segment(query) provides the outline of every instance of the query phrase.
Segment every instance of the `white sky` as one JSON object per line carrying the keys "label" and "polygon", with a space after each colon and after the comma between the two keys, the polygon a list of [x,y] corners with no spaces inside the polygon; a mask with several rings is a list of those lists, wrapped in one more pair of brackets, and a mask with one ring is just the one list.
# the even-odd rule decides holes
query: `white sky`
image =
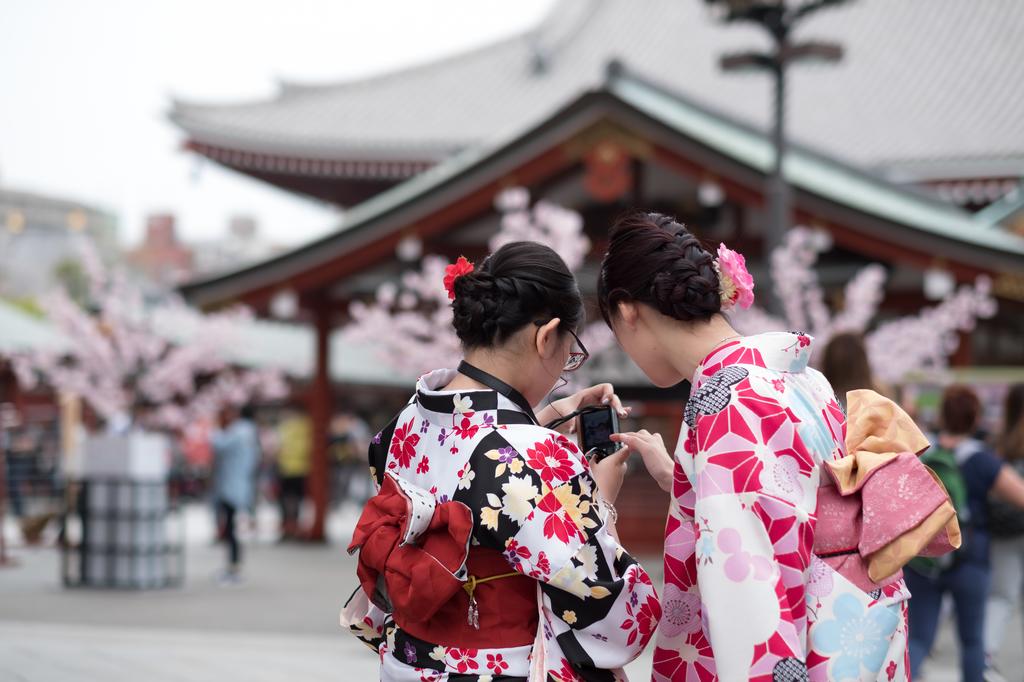
{"label": "white sky", "polygon": [[330,229],[338,217],[334,211],[217,166],[179,148],[183,136],[165,117],[172,96],[195,101],[237,101],[271,96],[278,78],[308,82],[328,82],[382,71],[480,45],[533,26],[541,19],[553,0],[428,0],[0,0],[0,26],[5,27],[0,45],[0,185],[75,199],[111,210],[119,216],[122,243],[133,244],[141,237],[146,214],[156,211],[175,212],[179,231],[187,240],[221,235],[231,214],[254,214],[268,238],[280,243],[297,244]]}

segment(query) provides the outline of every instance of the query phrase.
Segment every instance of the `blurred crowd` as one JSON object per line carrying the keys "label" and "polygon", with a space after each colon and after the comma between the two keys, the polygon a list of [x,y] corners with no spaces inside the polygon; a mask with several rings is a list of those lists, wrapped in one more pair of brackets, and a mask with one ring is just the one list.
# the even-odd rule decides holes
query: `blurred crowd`
{"label": "blurred crowd", "polygon": [[[253,520],[260,504],[273,504],[279,509],[279,536],[282,541],[303,540],[303,516],[307,498],[307,481],[311,464],[311,422],[303,404],[292,403],[279,407],[225,409],[215,421],[196,421],[179,433],[169,434],[170,460],[169,493],[177,502],[210,501],[217,513],[222,538],[226,533],[226,517],[237,514]],[[63,505],[64,477],[61,461],[64,455],[59,422],[53,415],[25,421],[10,403],[0,406],[0,500],[0,510],[18,523],[24,542],[38,543],[47,524],[59,515]],[[371,484],[366,474],[365,455],[371,435],[365,421],[355,413],[339,412],[331,420],[328,442],[331,470],[330,500],[334,509],[347,504],[359,510],[371,493]]]}
{"label": "blurred crowd", "polygon": [[25,422],[19,418],[13,404],[0,404],[0,458],[4,466],[0,467],[0,508],[18,521],[23,539],[31,545],[39,542],[45,527],[56,515],[58,510],[55,502],[61,494],[61,478],[59,474],[59,440],[56,425],[50,422]]}
{"label": "blurred crowd", "polygon": [[898,399],[930,434],[931,447],[921,457],[945,486],[955,507],[962,534],[961,548],[940,559],[915,558],[904,571],[912,597],[909,603],[911,669],[918,680],[933,647],[940,622],[946,614],[955,617],[962,679],[998,682],[1005,679],[996,664],[1012,614],[1022,607],[1021,597],[1024,586],[1024,382],[1007,387],[1000,415],[992,421],[976,389],[959,383],[944,386],[932,410],[922,411],[915,394],[900,395],[890,387],[881,385],[872,375],[862,338],[853,334],[839,334],[829,341],[822,360],[822,369],[844,404],[847,391],[868,388]]}
{"label": "blurred crowd", "polygon": [[[227,584],[241,580],[242,552],[237,525],[244,516],[254,525],[257,507],[261,502],[276,503],[279,510],[279,541],[303,540],[303,518],[312,458],[312,422],[300,404],[292,403],[279,410],[265,410],[259,414],[249,406],[222,410],[217,424],[194,424],[176,442],[170,483],[179,498],[210,498],[216,515],[219,540],[228,547],[228,561],[220,580]],[[372,492],[363,457],[370,440],[369,428],[359,416],[343,411],[333,417],[327,437],[331,471],[330,499],[334,508],[348,504],[360,510]]]}
{"label": "blurred crowd", "polygon": [[[261,502],[272,502],[278,506],[281,520],[280,534],[282,540],[301,539],[300,517],[306,497],[307,479],[310,473],[312,452],[312,423],[303,405],[292,403],[281,408],[224,410],[217,423],[197,422],[185,429],[173,444],[171,484],[175,496],[180,499],[205,499],[218,481],[218,465],[224,462],[224,450],[229,448],[224,434],[239,429],[242,423],[254,433],[250,448],[253,507]],[[360,508],[369,496],[369,483],[366,479],[365,454],[371,435],[365,421],[359,415],[341,411],[332,418],[327,438],[331,468],[331,500],[334,508],[348,503]]]}

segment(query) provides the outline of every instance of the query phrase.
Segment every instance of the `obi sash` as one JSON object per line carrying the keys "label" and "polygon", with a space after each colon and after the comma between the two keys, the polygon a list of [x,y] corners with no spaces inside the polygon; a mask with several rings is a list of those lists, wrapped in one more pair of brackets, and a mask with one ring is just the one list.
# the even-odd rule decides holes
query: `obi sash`
{"label": "obi sash", "polygon": [[821,486],[818,492],[814,552],[834,569],[867,593],[902,577],[902,566],[916,555],[941,556],[960,546],[960,531],[954,508],[944,487],[935,474],[917,458],[930,445],[910,417],[894,402],[869,389],[848,392],[848,415],[845,441],[847,456],[825,463]]}
{"label": "obi sash", "polygon": [[502,553],[494,549],[469,546],[473,528],[473,513],[464,503],[453,501],[438,503],[433,495],[388,471],[380,491],[366,504],[347,551],[360,551],[357,572],[363,590],[374,605],[391,615],[397,625],[417,639],[452,646],[476,648],[513,647],[533,643],[538,623],[536,580],[514,573]]}

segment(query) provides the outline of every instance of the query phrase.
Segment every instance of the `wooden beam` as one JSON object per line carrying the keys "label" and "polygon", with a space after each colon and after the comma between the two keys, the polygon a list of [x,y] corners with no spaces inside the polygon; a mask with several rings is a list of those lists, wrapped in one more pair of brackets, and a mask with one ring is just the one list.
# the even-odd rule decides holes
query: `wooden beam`
{"label": "wooden beam", "polygon": [[[675,152],[661,146],[654,146],[653,151],[653,157],[656,162],[695,182],[699,182],[708,176],[709,168],[679,155]],[[764,197],[760,188],[748,186],[720,174],[715,174],[715,181],[721,187],[726,198],[742,205],[764,207]]]}
{"label": "wooden beam", "polygon": [[314,517],[307,536],[310,541],[323,542],[326,538],[325,532],[326,516],[329,503],[329,484],[331,472],[328,445],[328,432],[333,400],[329,373],[330,355],[331,307],[326,299],[321,298],[316,303],[313,311],[314,315],[316,363],[313,380],[309,394],[309,409],[311,420],[311,467],[306,489],[314,507]]}
{"label": "wooden beam", "polygon": [[973,365],[973,334],[967,330],[958,332],[959,343],[956,350],[949,359],[949,364],[954,367],[965,367]]}
{"label": "wooden beam", "polygon": [[[798,208],[795,212],[797,223],[810,224],[824,229],[830,233],[836,244],[844,248],[887,264],[900,264],[923,270],[934,265],[938,259],[938,255],[931,251],[885,241],[873,235],[865,233],[838,221],[823,218],[820,214],[813,214]],[[978,275],[987,274],[984,270],[948,258],[943,260],[944,268],[949,270],[959,282],[973,281]]]}

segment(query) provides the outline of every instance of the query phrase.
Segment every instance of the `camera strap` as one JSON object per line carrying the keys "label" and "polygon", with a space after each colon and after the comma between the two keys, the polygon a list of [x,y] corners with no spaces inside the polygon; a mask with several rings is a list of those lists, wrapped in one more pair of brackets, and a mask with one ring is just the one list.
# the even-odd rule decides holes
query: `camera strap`
{"label": "camera strap", "polygon": [[523,411],[535,424],[539,424],[530,404],[520,392],[508,384],[489,373],[463,360],[457,368],[458,372],[482,384],[506,397]]}

